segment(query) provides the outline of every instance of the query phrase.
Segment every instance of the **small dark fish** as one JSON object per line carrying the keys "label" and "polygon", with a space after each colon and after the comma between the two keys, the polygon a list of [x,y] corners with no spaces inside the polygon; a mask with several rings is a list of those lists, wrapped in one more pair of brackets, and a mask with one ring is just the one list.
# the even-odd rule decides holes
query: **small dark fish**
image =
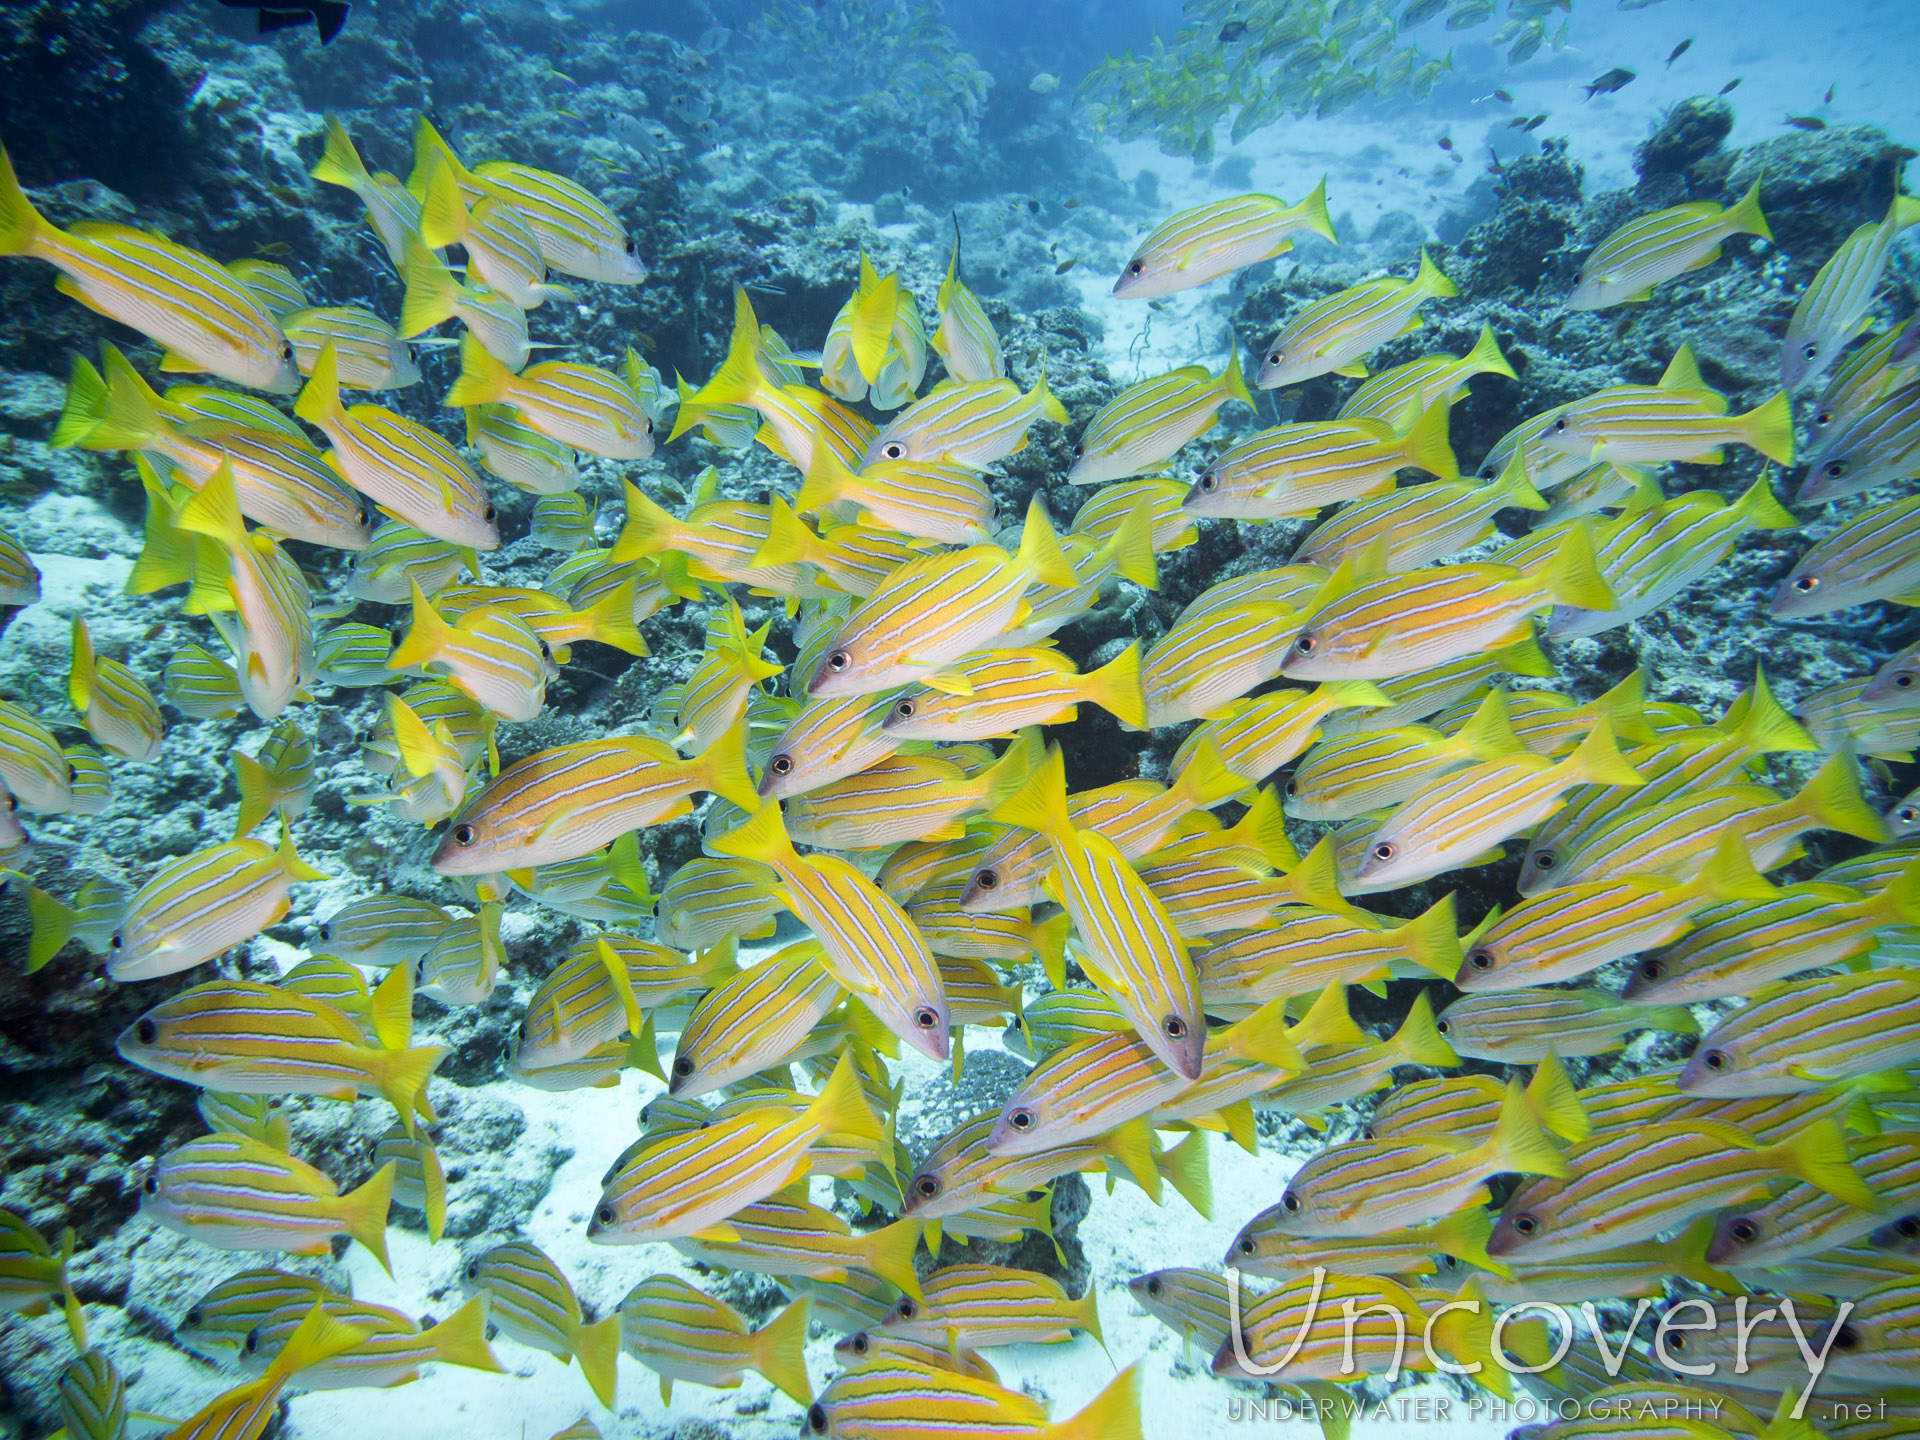
{"label": "small dark fish", "polygon": [[1041,212],[1042,208],[1041,202],[1036,199],[1028,199],[1027,206],[1030,213],[1037,214]]}
{"label": "small dark fish", "polygon": [[1494,98],[1498,99],[1504,103],[1510,104],[1513,103],[1513,97],[1510,92],[1503,88],[1497,88],[1492,94]]}
{"label": "small dark fish", "polygon": [[1736,77],[1725,84],[1718,93],[1721,97],[1730,93],[1741,84],[1741,77]]}
{"label": "small dark fish", "polygon": [[1549,117],[1547,113],[1541,113],[1527,119],[1521,127],[1524,132],[1530,132],[1537,129],[1545,123]]}
{"label": "small dark fish", "polygon": [[1665,63],[1668,67],[1691,47],[1693,40],[1690,36],[1676,45],[1667,58]]}
{"label": "small dark fish", "polygon": [[1079,208],[1081,203],[1076,199],[1070,199],[1063,202],[1063,208],[1068,209]]}
{"label": "small dark fish", "polygon": [[1803,131],[1822,131],[1827,128],[1827,122],[1820,117],[1808,115],[1787,115],[1782,123]]}
{"label": "small dark fish", "polygon": [[1450,136],[1443,136],[1437,142],[1439,146],[1442,150],[1451,152],[1454,148],[1454,143]]}
{"label": "small dark fish", "polygon": [[219,0],[227,8],[256,10],[258,14],[258,33],[268,33],[313,22],[322,45],[329,43],[345,27],[352,5],[345,0],[306,0],[306,4],[293,0]]}
{"label": "small dark fish", "polygon": [[1823,103],[1832,104],[1837,88],[1837,82],[1830,85],[1825,93]]}
{"label": "small dark fish", "polygon": [[1231,43],[1239,40],[1244,37],[1250,27],[1245,20],[1234,19],[1226,22],[1219,32],[1217,38],[1220,43]]}
{"label": "small dark fish", "polygon": [[1072,269],[1077,264],[1077,257],[1067,259],[1059,263],[1056,267],[1054,273],[1057,275],[1063,275]]}
{"label": "small dark fish", "polygon": [[1166,308],[1163,301],[1157,300],[1150,300],[1148,303],[1150,309],[1158,311],[1162,311]]}
{"label": "small dark fish", "polygon": [[1519,129],[1523,130],[1531,125],[1532,117],[1518,116],[1506,121],[1506,128]]}
{"label": "small dark fish", "polygon": [[642,348],[648,351],[657,351],[659,347],[656,339],[646,332],[636,330],[631,332]]}
{"label": "small dark fish", "polygon": [[1589,100],[1596,94],[1616,92],[1637,78],[1637,73],[1624,67],[1615,67],[1599,76],[1592,82],[1582,87],[1586,93],[1584,98]]}

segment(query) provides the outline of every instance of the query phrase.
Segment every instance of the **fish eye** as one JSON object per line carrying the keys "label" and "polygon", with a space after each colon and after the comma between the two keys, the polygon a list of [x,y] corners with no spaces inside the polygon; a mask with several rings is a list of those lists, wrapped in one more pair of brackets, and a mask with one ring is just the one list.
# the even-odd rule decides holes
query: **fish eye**
{"label": "fish eye", "polygon": [[1736,1241],[1743,1244],[1749,1244],[1759,1236],[1759,1226],[1752,1219],[1742,1218],[1733,1223],[1729,1228],[1729,1234]]}
{"label": "fish eye", "polygon": [[497,518],[497,507],[490,503],[484,508],[483,517],[486,521],[491,522]]}
{"label": "fish eye", "polygon": [[1131,275],[1138,276],[1144,272],[1144,263],[1136,259],[1130,263],[1127,269],[1127,273]]}
{"label": "fish eye", "polygon": [[1238,1248],[1241,1253],[1248,1256],[1254,1255],[1257,1250],[1257,1243],[1250,1237],[1243,1237],[1238,1242]]}
{"label": "fish eye", "polygon": [[1287,798],[1294,798],[1297,793],[1297,788],[1294,780],[1290,779],[1284,783],[1284,793]]}
{"label": "fish eye", "polygon": [[1663,977],[1667,968],[1665,962],[1658,959],[1650,958],[1642,962],[1639,973],[1646,979],[1651,980],[1657,980]]}
{"label": "fish eye", "polygon": [[1823,473],[1829,478],[1838,478],[1844,475],[1846,471],[1845,461],[1836,460],[1828,463],[1824,468]]}
{"label": "fish eye", "polygon": [[1397,847],[1390,842],[1383,842],[1372,847],[1371,853],[1375,859],[1385,862],[1392,860],[1397,853]]}
{"label": "fish eye", "polygon": [[473,845],[477,839],[477,832],[474,826],[468,823],[463,823],[454,827],[451,833],[451,837],[456,845],[464,847]]}
{"label": "fish eye", "polygon": [[896,1307],[896,1313],[905,1319],[912,1319],[917,1313],[918,1307],[911,1297],[903,1297]]}
{"label": "fish eye", "polygon": [[1668,1343],[1672,1348],[1680,1350],[1686,1350],[1686,1345],[1685,1336],[1682,1334],[1673,1334],[1668,1337]]}
{"label": "fish eye", "polygon": [[672,1069],[675,1076],[681,1078],[686,1078],[692,1075],[696,1068],[694,1063],[689,1056],[682,1056],[675,1059]]}
{"label": "fish eye", "polygon": [[1289,1214],[1298,1213],[1301,1208],[1301,1202],[1298,1196],[1289,1190],[1282,1195],[1281,1206]]}
{"label": "fish eye", "polygon": [[614,1207],[610,1205],[601,1205],[596,1212],[596,1221],[603,1226],[610,1226],[615,1223],[617,1217]]}
{"label": "fish eye", "polygon": [[769,762],[769,768],[773,773],[783,776],[790,774],[794,768],[793,759],[788,755],[783,753],[774,755]]}
{"label": "fish eye", "polygon": [[1468,964],[1477,971],[1485,972],[1494,968],[1496,962],[1492,953],[1484,949],[1475,949],[1466,958]]}
{"label": "fish eye", "polygon": [[203,1312],[200,1307],[196,1306],[189,1309],[184,1318],[184,1324],[188,1326],[197,1326],[201,1324],[203,1319]]}
{"label": "fish eye", "polygon": [[1530,1236],[1536,1233],[1539,1227],[1536,1219],[1530,1215],[1524,1214],[1515,1218],[1513,1225],[1515,1232],[1523,1236]]}
{"label": "fish eye", "polygon": [[836,672],[845,672],[849,667],[852,660],[848,651],[842,649],[831,652],[826,658],[827,667]]}
{"label": "fish eye", "polygon": [[1177,1015],[1170,1015],[1163,1018],[1161,1025],[1162,1031],[1167,1037],[1177,1040],[1185,1038],[1188,1032],[1188,1026],[1184,1019]]}
{"label": "fish eye", "polygon": [[1076,444],[1073,448],[1073,454],[1076,459],[1084,458],[1085,452],[1084,444]]}
{"label": "fish eye", "polygon": [[924,1199],[932,1199],[938,1196],[941,1188],[939,1180],[933,1174],[923,1174],[914,1180],[913,1185],[916,1193]]}
{"label": "fish eye", "polygon": [[123,947],[123,937],[119,932],[115,932],[110,939],[109,943],[110,949],[116,952],[120,951]]}
{"label": "fish eye", "polygon": [[651,436],[654,432],[654,425],[650,418],[645,421],[645,433]]}
{"label": "fish eye", "polygon": [[1894,1225],[1895,1233],[1906,1239],[1910,1239],[1920,1236],[1920,1216],[1909,1215],[1901,1218]]}
{"label": "fish eye", "polygon": [[1914,683],[1914,677],[1911,672],[1902,671],[1892,676],[1891,683],[1895,688],[1904,690],[1912,687]]}
{"label": "fish eye", "polygon": [[974,884],[979,890],[991,890],[997,887],[999,880],[998,873],[991,869],[984,869],[976,873]]}
{"label": "fish eye", "polygon": [[1269,353],[1266,357],[1267,364],[1278,365],[1282,363],[1283,357],[1282,352],[1276,350]]}
{"label": "fish eye", "polygon": [[630,257],[637,255],[637,240],[630,238],[626,242],[624,248],[624,253]]}
{"label": "fish eye", "polygon": [[1831,423],[1834,417],[1832,410],[1822,410],[1817,412],[1813,418],[1816,425],[1823,426]]}
{"label": "fish eye", "polygon": [[1007,1117],[1007,1121],[1010,1127],[1017,1131],[1025,1132],[1031,1129],[1035,1122],[1035,1116],[1030,1110],[1023,1108],[1011,1111]]}
{"label": "fish eye", "polygon": [[142,1192],[150,1197],[157,1197],[161,1191],[161,1183],[156,1172],[148,1175],[142,1183]]}
{"label": "fish eye", "polygon": [[1197,481],[1198,487],[1202,493],[1209,494],[1213,493],[1217,487],[1218,481],[1216,473],[1212,471],[1204,471],[1199,476]]}
{"label": "fish eye", "polygon": [[817,1402],[811,1405],[807,1413],[807,1426],[814,1434],[825,1434],[828,1428],[828,1419],[823,1406]]}
{"label": "fish eye", "polygon": [[260,1337],[260,1328],[256,1326],[248,1332],[243,1343],[243,1348],[247,1354],[252,1355],[258,1352]]}
{"label": "fish eye", "polygon": [[1916,818],[1920,818],[1920,808],[1908,805],[1899,807],[1895,813],[1895,818],[1903,824],[1911,824]]}
{"label": "fish eye", "polygon": [[849,1341],[849,1348],[854,1354],[864,1356],[870,1348],[870,1340],[864,1331],[852,1337]]}
{"label": "fish eye", "polygon": [[1811,360],[1817,357],[1819,350],[1817,343],[1809,343],[1803,349],[1803,354],[1804,358]]}
{"label": "fish eye", "polygon": [[905,458],[907,448],[900,442],[896,441],[889,443],[882,447],[881,454],[884,459],[893,460],[899,460]]}
{"label": "fish eye", "polygon": [[1842,1324],[1832,1337],[1832,1345],[1842,1350],[1852,1350],[1858,1347],[1859,1341],[1859,1336],[1855,1327],[1850,1324]]}
{"label": "fish eye", "polygon": [[931,1030],[936,1028],[938,1024],[938,1014],[930,1007],[923,1006],[916,1009],[913,1014],[913,1021],[918,1028],[924,1030]]}
{"label": "fish eye", "polygon": [[1792,583],[1795,590],[1801,593],[1811,593],[1819,588],[1820,579],[1817,575],[1807,574],[1796,578]]}
{"label": "fish eye", "polygon": [[157,1024],[150,1019],[141,1019],[135,1028],[136,1038],[143,1045],[152,1045],[156,1043],[159,1035]]}
{"label": "fish eye", "polygon": [[282,352],[282,359],[292,361],[295,356],[295,349],[291,342],[283,343]]}
{"label": "fish eye", "polygon": [[910,718],[917,712],[917,706],[915,700],[902,698],[895,706],[894,713],[901,718]]}
{"label": "fish eye", "polygon": [[1537,869],[1543,871],[1552,869],[1557,863],[1557,853],[1551,850],[1539,852],[1535,859],[1535,865]]}
{"label": "fish eye", "polygon": [[1436,1021],[1436,1030],[1443,1036],[1448,1036],[1451,1032],[1451,1022],[1443,1018]]}
{"label": "fish eye", "polygon": [[1317,648],[1317,641],[1310,633],[1304,632],[1294,641],[1294,649],[1303,656],[1311,656]]}
{"label": "fish eye", "polygon": [[1701,1058],[1704,1065],[1707,1069],[1717,1072],[1722,1071],[1727,1067],[1729,1059],[1725,1051],[1716,1049],[1704,1052]]}
{"label": "fish eye", "polygon": [[480,1265],[477,1260],[468,1263],[464,1270],[465,1278],[470,1282],[478,1281],[480,1273]]}
{"label": "fish eye", "polygon": [[1568,427],[1568,421],[1563,417],[1555,420],[1553,428],[1556,433],[1564,433]]}

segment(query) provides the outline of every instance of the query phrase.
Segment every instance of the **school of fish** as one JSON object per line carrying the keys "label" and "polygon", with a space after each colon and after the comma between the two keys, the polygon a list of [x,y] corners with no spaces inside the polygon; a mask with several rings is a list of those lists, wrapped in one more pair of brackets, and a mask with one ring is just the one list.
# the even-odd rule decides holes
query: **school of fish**
{"label": "school of fish", "polygon": [[[1124,388],[1080,427],[1068,481],[1092,488],[1063,531],[1042,503],[996,515],[987,469],[1069,415],[1039,373],[1023,385],[954,259],[931,307],[869,263],[815,353],[791,348],[738,292],[730,347],[706,383],[669,385],[630,349],[619,367],[534,358],[528,315],[577,284],[639,285],[648,273],[619,218],[572,180],[504,161],[469,165],[423,119],[408,179],[368,170],[336,121],[315,176],[351,190],[407,287],[400,320],[315,305],[283,265],[214,259],[132,226],[46,222],[0,152],[0,251],[57,268],[61,292],[162,347],[155,380],[111,344],[75,359],[56,443],[130,456],[147,508],[132,593],[173,592],[212,632],[148,676],[96,650],[84,615],[72,621],[71,718],[0,703],[0,846],[35,923],[27,966],[93,963],[155,1001],[115,1042],[123,1061],[198,1089],[207,1135],[140,1163],[141,1213],[205,1245],[260,1257],[177,1317],[180,1343],[234,1367],[235,1387],[167,1432],[176,1440],[251,1440],[288,1390],[401,1384],[432,1364],[500,1371],[490,1333],[577,1364],[595,1402],[613,1407],[622,1353],[672,1388],[766,1378],[821,1436],[1139,1436],[1138,1365],[1068,1417],[1002,1385],[981,1349],[1101,1340],[1099,1301],[1121,1283],[1213,1370],[1324,1397],[1391,1367],[1397,1329],[1504,1397],[1493,1314],[1525,1300],[1657,1302],[1677,1277],[1692,1293],[1796,1300],[1821,1358],[1820,1397],[1898,1395],[1920,1372],[1920,843],[1913,799],[1871,808],[1860,770],[1920,745],[1920,647],[1783,709],[1763,674],[1720,716],[1652,696],[1640,671],[1583,703],[1553,689],[1555,642],[1612,631],[1704,583],[1748,531],[1798,526],[1765,473],[1741,495],[1666,490],[1662,467],[1748,449],[1804,475],[1794,503],[1844,508],[1778,587],[1777,618],[1920,600],[1920,496],[1885,497],[1920,471],[1920,351],[1905,328],[1863,334],[1894,241],[1920,214],[1905,196],[1829,258],[1794,308],[1774,397],[1735,415],[1683,345],[1657,383],[1612,386],[1525,420],[1472,466],[1448,442],[1449,406],[1513,373],[1496,338],[1371,374],[1367,359],[1455,290],[1432,259],[1296,309],[1250,367],[1189,365]],[[663,1083],[608,1166],[588,1238],[778,1278],[793,1303],[762,1325],[637,1253],[626,1299],[595,1319],[550,1256],[516,1240],[467,1261],[464,1305],[433,1323],[273,1266],[348,1237],[385,1265],[390,1206],[417,1209],[439,1243],[451,1183],[433,1149],[439,1047],[414,1043],[414,996],[477,1006],[502,977],[505,907],[546,906],[584,929],[526,1006],[509,1074],[544,1091],[611,1085],[634,1067]],[[1051,1235],[1050,1185],[1082,1171],[1209,1214],[1212,1136],[1257,1154],[1280,1116],[1320,1129],[1371,1096],[1371,1122],[1326,1141],[1241,1229],[1219,1267],[1095,1277],[1079,1298],[1039,1272],[915,1259],[954,1238]],[[235,835],[137,878],[52,894],[34,882],[33,816],[107,811],[116,767],[164,753],[165,706],[188,720],[254,714],[270,738],[232,760],[241,803]],[[294,842],[313,789],[315,714],[378,696],[359,802],[436,830],[439,895],[365,894],[324,918],[310,954],[270,984],[194,975],[289,913],[289,888],[320,879]],[[1215,583],[1158,640],[1082,673],[1051,638],[1214,524],[1316,517],[1287,565]],[[1609,1375],[1564,1358],[1525,1380],[1546,1395],[1643,1399],[1721,1389],[1717,1426],[1547,1424],[1530,1435],[1895,1436],[1898,1428],[1807,1428],[1792,1345],[1762,1328],[1764,1362],[1730,1384],[1662,1370],[1639,1338]],[[644,621],[680,603],[706,606],[705,652],[641,730],[500,758],[583,643],[645,656]],[[1249,194],[1174,215],[1145,237],[1113,286],[1121,300],[1186,291],[1283,253],[1305,231],[1332,237],[1323,184],[1299,203]],[[65,1316],[75,1350],[59,1386],[70,1437],[127,1435],[128,1395],[66,1279],[73,1248],[0,1211],[0,1307]],[[1729,235],[1768,235],[1758,184],[1732,207],[1697,201],[1629,222],[1592,251],[1566,304],[1600,310],[1714,262]],[[792,487],[756,503],[720,497],[715,470],[678,514],[628,479],[618,537],[598,546],[576,455],[634,462],[696,430],[725,450],[758,443],[792,466]],[[959,1071],[966,1028],[984,1028],[1033,1065],[1012,1095],[914,1156],[894,1136],[904,1047]],[[1135,732],[1195,722],[1166,776],[1078,790],[1048,732],[1087,704]],[[350,1192],[291,1152],[281,1096],[390,1108],[372,1179]],[[1358,380],[1334,417],[1258,430],[1175,479],[1183,449],[1263,390],[1333,374]],[[464,446],[367,398],[421,378],[409,339],[457,325]],[[1463,930],[1451,892],[1399,919],[1364,899],[1520,855],[1519,897]],[[500,483],[537,495],[532,533],[561,557],[539,589],[489,585]],[[1565,1062],[1617,1052],[1645,1031],[1700,1038],[1683,1064],[1579,1090]],[[700,808],[705,853],[653,883],[637,833]],[[1874,847],[1799,884],[1767,879],[1824,830]],[[1348,993],[1426,980],[1392,1035],[1356,1025]],[[286,541],[352,552],[343,594],[315,595]],[[39,598],[32,557],[0,533],[0,604]],[[832,1379],[807,1373],[811,1322],[842,1334]],[[815,1203],[814,1177],[846,1181],[862,1224]],[[1780,755],[1805,757],[1791,794],[1756,778]],[[1510,1356],[1552,1348],[1537,1325],[1506,1330]],[[782,914],[806,937],[769,950]],[[392,633],[356,607],[398,606]]]}

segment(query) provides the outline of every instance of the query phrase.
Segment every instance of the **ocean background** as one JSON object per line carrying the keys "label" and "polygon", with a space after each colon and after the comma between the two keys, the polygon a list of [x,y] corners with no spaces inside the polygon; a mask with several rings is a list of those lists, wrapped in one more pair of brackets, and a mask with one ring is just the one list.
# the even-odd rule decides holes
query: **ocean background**
{"label": "ocean background", "polygon": [[[1178,3],[960,0],[919,8],[952,37],[946,67],[992,77],[975,115],[958,118],[917,81],[876,92],[858,17],[895,11],[885,0],[772,4],[830,38],[804,55],[756,38],[750,0],[363,0],[330,47],[302,28],[256,38],[252,13],[193,0],[16,0],[0,18],[0,139],[49,216],[151,225],[224,259],[260,253],[300,269],[328,301],[396,312],[400,287],[346,193],[306,181],[326,113],[344,117],[371,165],[405,173],[414,117],[429,114],[470,161],[504,155],[579,177],[634,226],[654,279],[634,291],[585,286],[579,304],[535,313],[535,335],[603,363],[633,341],[662,376],[703,380],[724,353],[731,285],[752,281],[759,314],[799,349],[818,346],[867,246],[930,306],[958,225],[963,269],[1016,357],[1042,357],[1075,422],[1009,469],[1030,490],[1107,393],[1179,364],[1222,365],[1229,333],[1249,356],[1290,284],[1334,288],[1451,248],[1503,212],[1492,170],[1562,146],[1587,202],[1635,186],[1634,153],[1675,103],[1738,82],[1724,154],[1801,136],[1787,160],[1811,173],[1827,146],[1920,146],[1920,5],[1903,0],[1671,0],[1627,11],[1606,0],[1573,0],[1565,45],[1512,67],[1476,33],[1415,32],[1454,60],[1427,98],[1361,102],[1325,119],[1284,119],[1231,144],[1222,126],[1208,164],[1090,131],[1073,92],[1106,52],[1143,51],[1182,23]],[[141,1165],[197,1128],[183,1088],[129,1072],[110,1042],[139,1009],[75,951],[42,975],[0,984],[0,1204],[82,1233],[75,1273],[96,1337],[128,1375],[137,1409],[181,1417],[234,1378],[173,1346],[169,1328],[202,1289],[251,1259],[204,1250],[133,1217]],[[389,1277],[358,1247],[332,1263],[359,1298],[445,1316],[464,1255],[516,1233],[545,1247],[597,1314],[653,1269],[687,1269],[663,1247],[608,1250],[584,1239],[605,1166],[635,1135],[635,1113],[659,1084],[628,1069],[615,1087],[547,1095],[512,1083],[501,1068],[518,1007],[577,930],[522,903],[507,914],[511,972],[488,1007],[423,1013],[420,1035],[454,1046],[441,1110],[470,1155],[446,1243],[396,1223]],[[0,260],[0,520],[33,551],[44,593],[0,631],[0,692],[54,709],[73,614],[153,678],[190,631],[172,600],[120,594],[140,542],[139,490],[122,458],[48,447],[70,356],[91,351],[107,326],[55,293],[47,267]],[[1249,1154],[1212,1143],[1213,1219],[1090,1175],[1072,1271],[1100,1286],[1106,1342],[995,1351],[1003,1382],[1073,1414],[1123,1366],[1143,1358],[1145,1432],[1156,1440],[1212,1440],[1229,1431],[1227,1387],[1126,1296],[1125,1279],[1164,1265],[1211,1266],[1319,1141],[1296,1125]],[[608,1436],[752,1439],[797,1433],[802,1412],[753,1375],[738,1392],[681,1385],[663,1408],[649,1373],[623,1361],[618,1414],[596,1407],[577,1369],[502,1339],[503,1376],[439,1366],[405,1389],[296,1395],[280,1434],[299,1440],[542,1440],[590,1413]],[[1764,657],[1789,703],[1911,641],[1883,609],[1770,633],[1763,597],[1806,537],[1750,537],[1724,593],[1625,652],[1582,651],[1566,672],[1586,699],[1641,658],[1655,668],[1653,691],[1718,713]],[[164,762],[130,769],[110,815],[33,826],[56,876],[101,867],[129,876],[231,829],[230,747],[254,748],[265,729],[246,715],[232,722],[174,722]],[[1299,199],[1324,175],[1341,247],[1308,240],[1293,255],[1146,309],[1109,293],[1140,234],[1174,210],[1249,189]],[[295,911],[228,968],[265,976],[303,959],[324,916],[377,885],[431,886],[422,836],[334,802],[301,825],[302,853],[338,878],[295,890]],[[513,743],[516,755],[637,714],[698,655],[703,621],[683,612],[645,626],[656,656],[632,666],[605,650],[551,692],[550,711]],[[975,1029],[962,1082],[909,1054],[900,1131],[924,1142],[1004,1091],[1020,1065]],[[0,1319],[0,1435],[48,1433],[47,1377],[62,1359],[56,1322]],[[1547,326],[1550,276],[1500,298],[1541,325],[1528,350],[1546,363],[1642,379],[1652,342]],[[1105,725],[1069,743],[1073,788],[1163,770],[1172,744]],[[296,1102],[296,1136],[349,1184],[387,1118]],[[1654,320],[1676,334],[1718,307],[1732,330],[1786,314],[1784,281],[1742,256],[1727,295]],[[669,496],[699,468],[683,442],[636,466],[585,466],[611,536],[622,476]],[[322,729],[322,789],[341,797],[360,783],[350,736],[374,712],[358,691]],[[1503,1436],[1513,1424],[1427,1379],[1394,1394],[1452,1398],[1453,1417],[1411,1427],[1432,1440]],[[1476,387],[1454,430],[1463,470],[1526,408]],[[448,349],[427,351],[424,383],[384,402],[446,426],[438,401],[457,365]],[[1261,394],[1236,429],[1332,413],[1321,390]],[[1069,646],[1085,669],[1117,639],[1167,623],[1135,606]],[[1169,569],[1184,602],[1243,554],[1204,544]],[[699,843],[688,821],[647,842],[657,886]],[[727,493],[756,494],[783,473],[763,453],[726,472]],[[1920,248],[1909,235],[1890,268],[1902,318],[1920,278]],[[1733,379],[1762,397],[1775,356],[1754,352]],[[1582,100],[1581,86],[1615,65],[1637,72],[1620,91]],[[1429,346],[1462,351],[1479,319],[1446,321]],[[1400,1420],[1359,1418],[1353,1440],[1407,1436]],[[1672,1057],[1643,1037],[1618,1060],[1626,1068]],[[828,1334],[808,1347],[816,1386],[833,1363]],[[525,496],[502,500],[509,535],[525,533]],[[1712,479],[1730,497],[1758,474],[1757,464]],[[710,108],[702,130],[674,106],[687,95]],[[709,54],[689,49],[719,26],[732,33]],[[754,1283],[732,1297],[766,1303],[772,1287]],[[1524,135],[1506,122],[1533,113],[1549,119]],[[623,115],[654,138],[628,145]]]}

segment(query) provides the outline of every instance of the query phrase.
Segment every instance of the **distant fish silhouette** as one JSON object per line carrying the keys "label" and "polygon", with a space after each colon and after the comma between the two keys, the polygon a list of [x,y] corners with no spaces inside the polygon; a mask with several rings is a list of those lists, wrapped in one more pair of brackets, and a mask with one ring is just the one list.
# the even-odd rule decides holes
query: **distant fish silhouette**
{"label": "distant fish silhouette", "polygon": [[258,12],[258,33],[265,33],[303,25],[311,20],[316,28],[320,43],[327,44],[339,33],[346,23],[352,7],[348,0],[308,0],[304,3],[290,3],[286,0],[220,0],[221,4],[233,9],[251,9]]}

